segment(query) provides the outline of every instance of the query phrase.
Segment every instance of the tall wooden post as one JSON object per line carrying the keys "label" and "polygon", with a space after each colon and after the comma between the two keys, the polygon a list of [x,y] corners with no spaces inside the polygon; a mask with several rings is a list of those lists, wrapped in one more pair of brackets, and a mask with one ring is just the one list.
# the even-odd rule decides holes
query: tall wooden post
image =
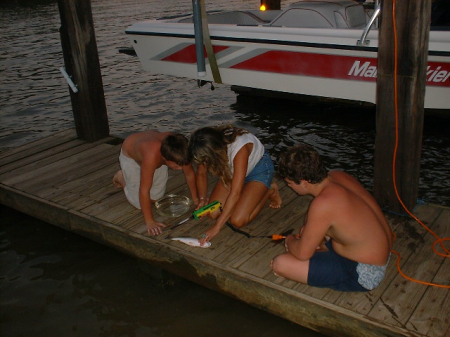
{"label": "tall wooden post", "polygon": [[78,90],[77,94],[70,90],[72,106],[77,134],[79,138],[91,142],[105,137],[109,135],[109,127],[100,68],[90,3],[90,0],[58,0],[58,4],[61,20],[61,26],[60,30],[65,67],[67,72],[71,77]]}
{"label": "tall wooden post", "polygon": [[[395,169],[395,179],[400,198],[408,209],[412,210],[416,203],[418,191],[424,112],[425,81],[426,75],[429,32],[431,9],[431,0],[416,0],[412,1],[396,0],[395,7],[395,16],[397,31],[398,51],[397,55],[398,65],[397,75],[398,87],[398,146]],[[392,8],[393,0],[383,0],[382,19],[379,41],[378,60],[377,93],[377,129],[375,150],[374,195],[381,206],[395,212],[403,212],[403,208],[397,199],[393,183],[393,155],[395,146],[396,130],[394,91],[395,58]]]}
{"label": "tall wooden post", "polygon": [[281,0],[260,0],[261,6],[264,5],[267,11],[268,10],[280,10],[281,8]]}

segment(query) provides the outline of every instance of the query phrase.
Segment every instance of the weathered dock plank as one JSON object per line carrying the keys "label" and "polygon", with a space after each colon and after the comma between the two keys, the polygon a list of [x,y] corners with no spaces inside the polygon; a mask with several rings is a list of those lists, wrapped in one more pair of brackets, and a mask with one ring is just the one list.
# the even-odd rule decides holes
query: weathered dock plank
{"label": "weathered dock plank", "polygon": [[[381,295],[380,299],[370,313],[370,317],[381,320],[393,325],[406,326],[411,315],[417,305],[423,297],[427,287],[406,280],[400,274],[390,271],[390,275],[395,275],[395,277],[387,290]],[[412,242],[403,242],[402,238],[398,238],[394,244],[394,250],[398,250],[401,247],[407,247],[407,250],[398,251],[405,260],[401,265],[402,271],[407,275],[415,279],[431,282],[440,266],[442,262],[442,258],[438,259],[433,256],[431,249],[431,245],[434,237],[422,227],[410,220],[411,230],[421,232],[420,236],[415,235],[418,241]],[[429,218],[425,218],[430,224],[430,228],[440,234],[445,234],[445,229],[442,223],[435,221],[442,210],[437,209],[432,213],[427,211]],[[396,261],[396,255],[392,258]]]}
{"label": "weathered dock plank", "polygon": [[[13,171],[1,178],[3,183],[25,190],[29,190],[43,185],[46,186],[58,185],[84,175],[82,170],[86,170],[87,167],[96,166],[100,160],[113,154],[117,153],[117,149],[111,145],[105,144],[99,144],[98,146],[92,147],[84,151],[69,155],[64,155],[64,158],[38,167],[33,167],[25,173],[17,174]],[[26,166],[23,166],[21,171],[25,170]]]}
{"label": "weathered dock plank", "polygon": [[[117,163],[109,158],[100,169],[78,178],[75,178],[67,182],[52,186],[45,189],[35,191],[36,194],[41,197],[65,205],[75,207],[74,204],[77,204],[80,209],[90,204],[94,201],[98,201],[102,194],[111,191],[111,184],[112,180],[111,176],[117,171]],[[85,201],[85,205],[81,206],[82,201]],[[75,187],[76,183],[79,186]]]}
{"label": "weathered dock plank", "polygon": [[[415,308],[413,313],[407,322],[406,327],[410,330],[415,331],[428,336],[444,336],[450,323],[450,317],[448,311],[442,309],[450,303],[450,291],[446,289],[434,287],[427,287],[421,300]],[[421,249],[416,253],[419,254],[422,250],[423,256],[421,260],[417,259],[416,263],[418,264],[416,269],[422,269],[422,265],[427,264],[427,273],[430,277],[429,282],[440,284],[448,284],[450,277],[450,259],[437,256],[429,249]],[[443,209],[438,218],[431,229],[441,238],[450,237],[450,209]],[[436,238],[430,234],[427,234],[427,240],[424,244],[424,248],[429,248],[428,244],[435,241]],[[418,276],[422,280],[426,280],[417,272],[409,276],[413,277]],[[431,267],[433,265],[439,265],[438,270]],[[436,247],[442,254],[443,251]],[[433,260],[433,264],[428,262]]]}
{"label": "weathered dock plank", "polygon": [[[310,287],[275,276],[269,267],[271,259],[284,251],[284,245],[267,238],[249,238],[226,227],[214,239],[211,247],[207,249],[194,248],[171,240],[171,236],[187,236],[198,237],[214,222],[210,219],[190,220],[176,228],[171,228],[187,216],[165,218],[155,212],[155,217],[168,226],[159,237],[149,237],[140,211],[130,205],[122,192],[113,186],[112,177],[119,167],[120,140],[105,139],[95,143],[85,143],[75,139],[73,131],[66,131],[0,154],[0,202],[8,206],[127,253],[159,267],[294,322],[331,336],[422,336],[445,337],[449,331],[450,298],[448,289],[430,287],[405,280],[398,274],[395,264],[396,257],[392,256],[386,277],[378,288],[368,293],[346,293]],[[447,285],[450,277],[450,264],[448,259],[432,256],[430,245],[436,239],[414,220],[388,214],[391,226],[397,235],[394,248],[402,255],[401,268],[408,276]],[[251,235],[271,236],[292,229],[297,232],[303,223],[311,198],[298,196],[280,181],[280,191],[283,201],[281,209],[265,208],[254,221],[243,229]],[[421,204],[414,213],[441,237],[449,237],[450,209]],[[166,192],[190,196],[182,173],[171,170]]]}
{"label": "weathered dock plank", "polygon": [[44,150],[53,148],[57,144],[62,144],[69,141],[77,139],[76,131],[73,129],[69,129],[54,134],[48,137],[42,138],[26,144],[22,146],[0,153],[0,166],[2,166],[6,163],[8,164],[18,160],[19,159],[28,157],[37,153]]}
{"label": "weathered dock plank", "polygon": [[[37,167],[38,165],[42,165],[41,161],[46,162],[55,161],[59,159],[55,157],[51,157],[52,154],[62,154],[66,156],[70,155],[69,151],[74,148],[81,152],[90,145],[78,139],[74,139],[67,142],[63,143],[59,145],[40,152],[32,156],[24,157],[20,160],[15,160],[11,162],[5,163],[0,168],[0,173],[10,172],[11,173],[14,169],[14,174],[20,174],[27,173],[21,168],[27,165],[27,171],[31,167],[27,164],[33,163],[33,166]],[[26,152],[25,150],[24,153],[19,153],[22,157]]]}

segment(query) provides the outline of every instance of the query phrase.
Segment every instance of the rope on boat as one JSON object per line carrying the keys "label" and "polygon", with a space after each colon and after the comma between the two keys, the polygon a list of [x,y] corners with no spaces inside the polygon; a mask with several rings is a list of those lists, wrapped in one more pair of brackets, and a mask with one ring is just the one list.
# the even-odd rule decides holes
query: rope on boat
{"label": "rope on boat", "polygon": [[213,77],[215,83],[222,83],[221,77],[216,58],[213,49],[210,37],[208,25],[207,18],[206,10],[204,0],[200,0],[201,14],[202,27],[203,33],[203,40],[206,50]]}

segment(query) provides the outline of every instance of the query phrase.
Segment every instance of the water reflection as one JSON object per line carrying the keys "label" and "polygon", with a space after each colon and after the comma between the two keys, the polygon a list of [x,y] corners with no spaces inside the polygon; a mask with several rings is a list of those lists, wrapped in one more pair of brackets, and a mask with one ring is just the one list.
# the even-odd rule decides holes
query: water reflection
{"label": "water reflection", "polygon": [[272,155],[276,158],[287,148],[300,142],[304,142],[315,146],[324,157],[325,163],[329,169],[343,169],[354,175],[364,183],[370,185],[373,169],[373,151],[375,132],[374,128],[375,122],[375,109],[360,107],[343,107],[339,105],[329,104],[322,104],[272,99],[250,98],[240,97],[237,103],[233,105],[239,120],[258,128],[259,136],[269,148]]}
{"label": "water reflection", "polygon": [[[249,97],[238,97],[237,102],[231,105],[235,112],[237,123],[254,130],[270,150],[271,155],[275,158],[286,148],[300,142],[305,142],[314,146],[320,151],[328,168],[345,170],[360,180],[369,190],[373,187],[374,149],[376,130],[376,107],[352,106],[346,106],[330,103],[305,102]],[[448,180],[450,176],[450,136],[447,132],[450,118],[426,114],[423,135],[419,197],[423,201],[450,206],[450,184]]]}

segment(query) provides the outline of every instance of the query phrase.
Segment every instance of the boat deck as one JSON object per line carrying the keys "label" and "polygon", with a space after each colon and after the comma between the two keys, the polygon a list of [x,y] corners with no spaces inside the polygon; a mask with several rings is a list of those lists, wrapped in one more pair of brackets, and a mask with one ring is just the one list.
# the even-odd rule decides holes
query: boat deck
{"label": "boat deck", "polygon": [[[398,274],[395,263],[396,257],[391,259],[386,277],[377,289],[368,293],[346,293],[310,287],[277,277],[271,272],[269,265],[272,258],[284,251],[283,245],[266,238],[248,238],[225,227],[213,241],[209,249],[195,248],[169,239],[168,235],[198,237],[212,224],[210,219],[192,220],[173,230],[169,227],[158,237],[148,237],[140,212],[128,203],[122,191],[113,187],[112,178],[119,167],[118,160],[121,140],[110,136],[93,144],[78,140],[74,130],[67,130],[23,146],[0,153],[0,203],[145,260],[156,266],[228,295],[296,323],[331,336],[450,336],[450,293],[448,289],[426,286],[408,281]],[[397,237],[394,248],[403,256],[400,263],[405,274],[424,281],[448,285],[450,278],[450,260],[433,255],[431,248],[435,238],[413,220],[404,217],[387,215]],[[243,229],[253,235],[269,235],[300,228],[311,198],[298,196],[280,182],[280,192],[283,200],[282,209],[264,208],[256,220]],[[450,208],[424,204],[415,208],[415,214],[440,237],[450,237]],[[183,175],[172,170],[166,193],[189,194]],[[176,224],[181,218],[158,218],[168,225]]]}

